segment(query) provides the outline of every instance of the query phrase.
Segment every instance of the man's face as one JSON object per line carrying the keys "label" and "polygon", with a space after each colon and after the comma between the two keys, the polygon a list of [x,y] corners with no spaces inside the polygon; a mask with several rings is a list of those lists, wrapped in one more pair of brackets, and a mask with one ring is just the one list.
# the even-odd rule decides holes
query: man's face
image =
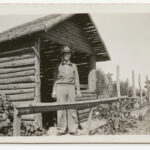
{"label": "man's face", "polygon": [[64,53],[63,55],[64,61],[69,61],[71,57],[71,53]]}

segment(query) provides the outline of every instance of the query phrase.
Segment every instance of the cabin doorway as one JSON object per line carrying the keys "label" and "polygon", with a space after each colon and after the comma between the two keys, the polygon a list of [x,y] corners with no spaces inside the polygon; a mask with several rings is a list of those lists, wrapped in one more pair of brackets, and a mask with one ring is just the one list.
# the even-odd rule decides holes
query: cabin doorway
{"label": "cabin doorway", "polygon": [[[56,69],[58,65],[61,61],[61,45],[57,44],[47,40],[41,42],[41,52],[40,50],[41,56],[41,67],[40,65],[41,71],[41,102],[44,103],[49,103],[54,102],[57,100],[53,98],[52,99],[51,93],[52,95],[53,84],[54,86],[55,75]],[[57,117],[56,112],[47,112],[42,114],[43,122],[43,127],[47,129],[52,126],[55,126],[57,119]]]}

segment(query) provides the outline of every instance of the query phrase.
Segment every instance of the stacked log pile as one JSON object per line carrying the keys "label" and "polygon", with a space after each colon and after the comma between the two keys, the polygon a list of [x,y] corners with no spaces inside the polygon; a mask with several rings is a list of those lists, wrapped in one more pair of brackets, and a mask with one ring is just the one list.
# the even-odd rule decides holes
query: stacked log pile
{"label": "stacked log pile", "polygon": [[[0,95],[6,95],[7,99],[13,103],[17,104],[30,103],[34,100],[35,88],[35,55],[32,48],[25,48],[27,47],[19,49],[16,50],[4,52],[4,51],[0,53]],[[28,120],[33,120],[35,116],[31,115],[26,115],[28,116],[23,117],[23,119]]]}

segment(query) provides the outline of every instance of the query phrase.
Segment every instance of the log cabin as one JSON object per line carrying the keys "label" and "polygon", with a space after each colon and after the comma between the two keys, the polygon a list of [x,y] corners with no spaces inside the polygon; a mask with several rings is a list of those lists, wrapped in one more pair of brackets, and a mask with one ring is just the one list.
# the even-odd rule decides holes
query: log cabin
{"label": "log cabin", "polygon": [[[73,50],[73,55],[71,61],[77,64],[80,80],[82,94],[82,98],[77,98],[77,100],[87,100],[96,99],[96,93],[95,95],[96,85],[96,62],[105,61],[111,60],[109,54],[102,39],[99,34],[98,31],[89,14],[56,14],[54,15],[49,15],[45,17],[37,19],[31,22],[21,25],[0,33],[0,92],[1,96],[6,95],[7,99],[13,103],[17,105],[27,103],[36,103],[53,102],[56,100],[51,97],[51,94],[54,82],[54,72],[56,68],[57,64],[59,64],[61,60],[61,56],[60,52],[63,46],[68,46]],[[52,113],[47,113],[32,115],[24,116],[21,120],[28,121],[32,121],[36,122],[40,126],[53,126],[56,121],[56,112]],[[84,120],[87,114],[88,110],[81,110],[79,117],[80,120]]]}

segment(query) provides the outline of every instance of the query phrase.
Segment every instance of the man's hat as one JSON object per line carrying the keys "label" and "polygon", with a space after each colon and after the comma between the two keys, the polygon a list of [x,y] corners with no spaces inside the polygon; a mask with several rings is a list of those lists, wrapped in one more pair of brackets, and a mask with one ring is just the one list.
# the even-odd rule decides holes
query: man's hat
{"label": "man's hat", "polygon": [[67,46],[66,46],[62,49],[62,53],[71,53],[71,49]]}

